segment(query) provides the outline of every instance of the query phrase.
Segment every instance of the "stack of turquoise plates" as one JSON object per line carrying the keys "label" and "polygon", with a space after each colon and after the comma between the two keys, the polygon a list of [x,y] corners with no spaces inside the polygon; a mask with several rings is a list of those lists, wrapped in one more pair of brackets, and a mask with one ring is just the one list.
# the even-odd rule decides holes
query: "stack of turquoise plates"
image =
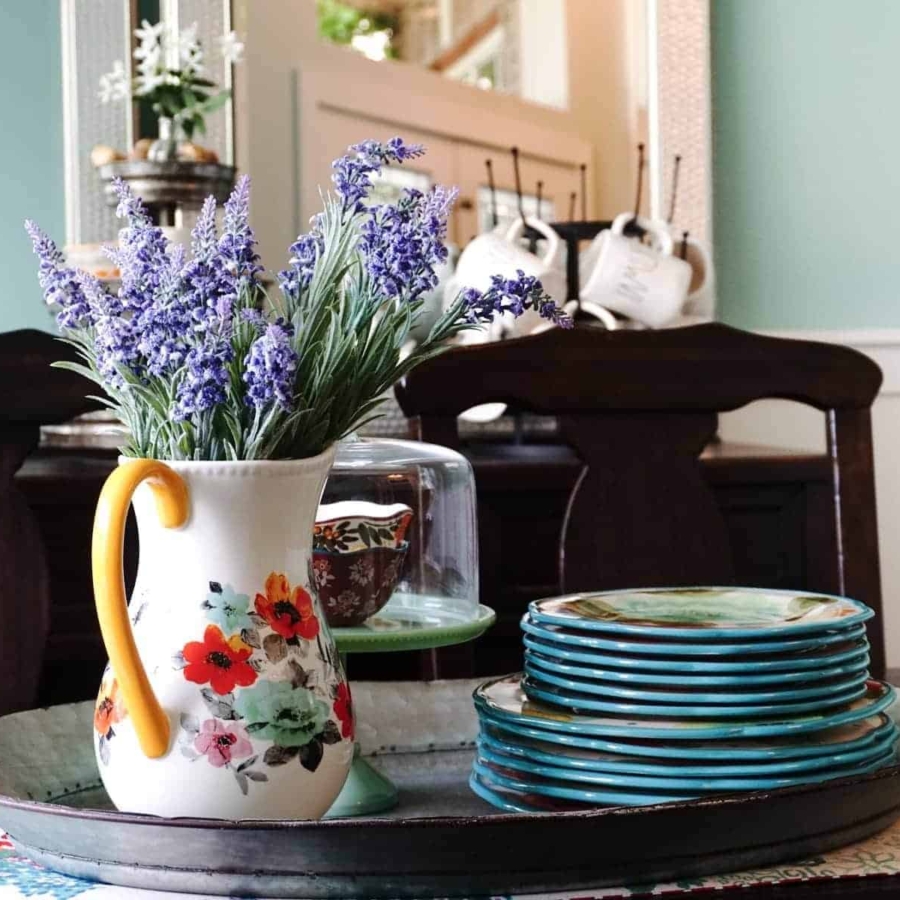
{"label": "stack of turquoise plates", "polygon": [[869,649],[863,623],[874,614],[867,606],[847,598],[748,588],[693,588],[622,591],[553,598],[532,603],[522,622],[525,648],[525,673],[489,681],[474,693],[481,726],[471,783],[474,791],[501,809],[522,811],[671,802],[726,792],[771,789],[866,773],[894,762],[899,731],[884,711],[894,702],[893,688],[868,678]]}

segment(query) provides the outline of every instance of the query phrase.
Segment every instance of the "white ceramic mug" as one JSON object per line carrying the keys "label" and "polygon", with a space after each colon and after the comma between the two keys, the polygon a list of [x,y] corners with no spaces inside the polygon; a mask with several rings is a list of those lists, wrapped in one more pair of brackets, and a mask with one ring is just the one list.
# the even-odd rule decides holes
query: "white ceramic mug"
{"label": "white ceramic mug", "polygon": [[611,229],[600,233],[594,240],[592,253],[587,260],[594,260],[581,291],[582,304],[594,304],[627,316],[639,323],[652,328],[662,327],[674,321],[682,311],[690,282],[692,269],[688,263],[672,255],[673,241],[668,231],[654,230],[659,247],[648,246],[623,234],[626,224],[634,218],[629,212],[616,217]]}
{"label": "white ceramic mug", "polygon": [[[547,224],[537,219],[528,217],[524,223],[519,217],[503,231],[497,229],[474,238],[462,252],[453,280],[454,293],[448,292],[448,302],[452,302],[459,288],[474,288],[482,292],[490,288],[492,276],[499,275],[505,278],[515,278],[519,270],[542,281],[544,289],[560,307],[566,302],[565,270],[561,262],[561,242],[555,231]],[[501,328],[506,335],[518,337],[526,335],[541,323],[540,314],[529,311],[520,317],[504,316]],[[526,224],[544,237],[539,255],[531,253],[520,244]]]}
{"label": "white ceramic mug", "polygon": [[[673,238],[668,224],[655,219],[650,219],[627,212],[618,215],[613,222],[612,230],[623,235],[625,230],[633,221],[649,236],[650,246],[662,253],[669,256],[673,251]],[[580,254],[579,260],[581,284],[585,284],[597,261],[602,244],[596,237]]]}
{"label": "white ceramic mug", "polygon": [[[445,296],[445,305],[452,303],[463,289],[474,288],[480,291],[489,290],[494,275],[513,279],[519,271],[540,279],[546,291],[561,307],[565,301],[566,287],[564,270],[560,264],[561,242],[555,231],[539,219],[527,218],[525,222],[518,218],[504,230],[499,228],[476,237],[463,250],[453,277],[448,281]],[[529,310],[517,318],[509,314],[498,317],[483,328],[464,331],[457,336],[458,343],[468,346],[498,340],[503,336],[520,337],[532,332],[545,322],[538,313]],[[495,420],[504,414],[507,405],[500,403],[490,403],[477,406],[462,413],[460,418],[468,422],[482,424]],[[540,255],[533,254],[520,245],[525,223],[539,232],[545,239]]]}
{"label": "white ceramic mug", "polygon": [[[529,217],[524,221],[518,216],[506,232],[505,239],[517,247],[522,240],[526,224],[544,238],[542,252],[538,255],[527,253],[531,260],[531,269],[520,268],[528,275],[532,275],[540,280],[546,293],[553,299],[557,306],[563,307],[566,301],[567,288],[561,242],[556,232],[549,225],[538,219]],[[528,310],[518,318],[508,315],[503,317],[503,333],[510,337],[521,337],[543,329],[546,322],[536,310]],[[514,277],[515,272],[511,272],[505,277]]]}

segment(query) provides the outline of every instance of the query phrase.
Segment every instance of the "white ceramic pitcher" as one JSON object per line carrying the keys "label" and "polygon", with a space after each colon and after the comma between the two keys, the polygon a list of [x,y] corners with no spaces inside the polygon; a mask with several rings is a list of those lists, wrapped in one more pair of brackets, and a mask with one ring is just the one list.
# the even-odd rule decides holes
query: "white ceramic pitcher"
{"label": "white ceramic pitcher", "polygon": [[[353,719],[349,689],[338,654],[310,580],[313,522],[334,453],[333,448],[316,457],[297,461],[171,462],[124,460],[106,482],[98,504],[93,537],[94,586],[102,633],[110,659],[95,709],[94,740],[99,770],[109,796],[120,810],[160,815],[225,818],[317,818],[328,810],[344,783],[353,756]],[[140,535],[139,569],[130,605],[126,610],[122,572],[122,548],[126,515],[132,494]]]}

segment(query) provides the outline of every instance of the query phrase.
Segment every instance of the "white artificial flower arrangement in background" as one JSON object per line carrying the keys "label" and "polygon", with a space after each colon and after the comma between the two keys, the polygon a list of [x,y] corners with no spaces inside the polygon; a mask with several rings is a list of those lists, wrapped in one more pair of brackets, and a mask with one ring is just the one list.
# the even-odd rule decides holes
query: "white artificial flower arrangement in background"
{"label": "white artificial flower arrangement in background", "polygon": [[[152,24],[145,20],[134,32],[138,42],[133,54],[136,75],[130,81],[123,60],[113,62],[111,71],[101,76],[99,83],[99,97],[104,104],[129,99],[147,99],[156,115],[171,119],[189,141],[196,132],[205,132],[205,116],[222,107],[230,97],[229,89],[217,90],[217,84],[205,77],[205,55],[197,36],[198,26],[194,23],[179,32],[163,22]],[[232,30],[217,39],[220,56],[230,64],[240,63],[245,45]]]}

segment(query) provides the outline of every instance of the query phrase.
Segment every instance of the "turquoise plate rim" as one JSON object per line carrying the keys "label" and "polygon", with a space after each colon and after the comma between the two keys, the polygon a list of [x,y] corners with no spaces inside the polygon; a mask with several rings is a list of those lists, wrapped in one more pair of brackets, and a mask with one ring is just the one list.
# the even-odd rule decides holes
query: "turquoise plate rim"
{"label": "turquoise plate rim", "polygon": [[744,673],[708,674],[678,674],[674,672],[610,671],[605,667],[567,662],[536,649],[533,642],[525,641],[524,659],[533,661],[538,667],[562,676],[590,682],[611,682],[622,685],[668,685],[727,688],[734,686],[763,686],[795,683],[812,685],[836,677],[855,675],[866,671],[870,662],[868,650],[863,648],[858,655],[859,659],[853,664],[834,665],[817,670],[806,670],[799,672],[784,672],[756,675]]}
{"label": "turquoise plate rim", "polygon": [[583,789],[560,787],[553,785],[532,784],[528,782],[512,779],[482,765],[476,756],[472,770],[478,775],[480,780],[515,793],[529,793],[569,800],[581,803],[609,806],[653,805],[697,799],[699,795],[695,793],[686,794],[682,792],[671,794],[661,793],[657,794],[637,793],[612,788],[600,791],[590,791]]}
{"label": "turquoise plate rim", "polygon": [[608,701],[585,695],[578,696],[550,691],[546,686],[534,685],[527,675],[523,679],[523,688],[527,684],[526,693],[544,702],[574,710],[589,712],[601,712],[633,716],[656,716],[660,715],[690,719],[725,719],[746,716],[758,717],[783,714],[800,715],[852,702],[865,695],[865,683],[829,698],[819,698],[814,700],[795,702],[713,706],[709,705],[696,706],[689,704],[665,704],[636,701],[630,702]]}
{"label": "turquoise plate rim", "polygon": [[837,676],[843,679],[839,684],[798,687],[789,685],[784,689],[756,690],[741,692],[730,691],[726,688],[720,690],[701,684],[698,691],[677,691],[655,690],[640,684],[635,686],[606,683],[601,679],[570,678],[556,673],[526,650],[524,670],[531,680],[573,691],[614,699],[619,698],[641,702],[716,704],[774,703],[823,697],[857,686],[857,682],[864,684],[868,679],[866,665],[848,674]]}
{"label": "turquoise plate rim", "polygon": [[674,778],[591,772],[550,765],[532,764],[526,760],[493,751],[483,745],[478,745],[476,752],[487,762],[539,777],[566,782],[632,790],[696,791],[704,794],[712,792],[767,790],[795,786],[843,777],[852,777],[868,773],[891,761],[895,755],[893,749],[871,758],[864,764],[845,767],[837,771],[810,773],[806,776],[801,775],[770,778]]}
{"label": "turquoise plate rim", "polygon": [[548,623],[532,622],[527,612],[519,623],[523,631],[558,643],[630,653],[637,656],[643,655],[656,656],[718,656],[731,653],[748,655],[792,652],[818,648],[827,644],[857,640],[866,634],[864,625],[857,624],[847,631],[794,640],[759,642],[750,641],[745,644],[720,644],[709,642],[705,644],[653,642],[638,644],[631,642],[606,639],[598,636],[562,633],[545,630]]}
{"label": "turquoise plate rim", "polygon": [[[735,639],[749,640],[799,634],[806,635],[845,630],[851,626],[864,623],[875,615],[874,610],[859,601],[847,597],[822,593],[737,586],[695,585],[679,587],[630,588],[599,592],[579,593],[535,600],[529,603],[529,612],[533,620],[572,629],[655,638],[689,639],[702,642]],[[849,604],[856,609],[855,613],[837,620],[828,620],[745,628],[727,627],[694,628],[674,626],[653,626],[620,623],[582,617],[561,616],[541,610],[540,603],[569,601],[579,598],[606,597],[632,593],[652,594],[675,590],[738,591],[754,594],[815,597]]]}
{"label": "turquoise plate rim", "polygon": [[749,678],[768,678],[774,683],[783,677],[802,678],[816,678],[823,661],[832,665],[834,660],[840,660],[839,665],[847,665],[850,660],[857,659],[867,665],[869,661],[869,647],[865,641],[857,648],[844,651],[831,657],[816,657],[803,660],[771,660],[735,663],[684,659],[625,658],[572,650],[555,642],[534,637],[526,633],[523,637],[523,643],[526,648],[538,653],[565,661],[569,664],[581,664],[581,668],[592,666],[603,671],[606,676],[625,679],[633,670],[647,677],[670,677],[666,673],[691,672],[683,678],[724,677],[733,678],[745,683],[746,673],[765,669],[769,674]]}
{"label": "turquoise plate rim", "polygon": [[519,805],[507,800],[480,783],[474,771],[469,774],[468,787],[481,799],[493,806],[506,812],[537,814],[549,811],[540,811],[533,807],[523,804]]}
{"label": "turquoise plate rim", "polygon": [[[506,790],[514,792],[535,794],[586,803],[594,803],[608,805],[652,805],[705,798],[717,794],[729,792],[715,789],[664,794],[658,795],[633,793],[615,788],[604,787],[599,790],[592,790],[584,788],[570,788],[563,785],[534,783],[523,780],[513,779],[484,766],[477,755],[473,765],[473,771],[477,772],[480,778]],[[835,777],[852,777],[871,773],[890,764],[896,755],[891,753],[857,771],[845,772]],[[816,779],[815,784],[832,779]],[[744,793],[760,789],[744,789]],[[618,791],[618,794],[609,794],[608,791]]]}
{"label": "turquoise plate rim", "polygon": [[[738,747],[727,737],[723,739],[727,746],[715,746],[715,739],[701,746],[683,740],[671,743],[658,739],[650,745],[634,741],[623,743],[617,740],[562,731],[554,731],[501,718],[486,710],[477,710],[480,721],[509,734],[557,744],[561,746],[636,757],[704,761],[716,760],[783,761],[821,758],[829,754],[829,749],[834,747],[855,748],[871,744],[881,729],[890,729],[894,722],[883,711],[854,721],[879,716],[884,720],[874,731],[847,742],[794,747]],[[766,738],[791,737],[798,735],[766,735],[754,739],[760,742]],[[800,732],[801,737],[816,732]],[[734,740],[743,740],[743,735]]]}
{"label": "turquoise plate rim", "polygon": [[[774,788],[809,782],[811,774],[822,773],[824,777],[844,777],[833,773],[872,762],[893,751],[900,731],[894,725],[879,739],[864,749],[821,759],[803,760],[789,768],[760,770],[753,767],[656,766],[644,764],[639,767],[632,765],[617,766],[613,763],[595,764],[588,760],[581,760],[509,744],[482,731],[479,735],[478,744],[482,750],[539,767],[552,767],[564,772],[585,772],[609,777],[646,778],[664,782],[677,781],[680,787],[690,786],[705,789],[698,781],[720,790],[745,790],[752,781],[757,789]],[[643,784],[637,786],[652,787],[656,785]],[[534,774],[543,774],[535,769]]]}
{"label": "turquoise plate rim", "polygon": [[761,737],[786,736],[824,730],[870,717],[887,709],[896,700],[896,691],[891,685],[875,680],[870,681],[883,687],[883,694],[868,705],[860,708],[828,713],[816,717],[806,716],[756,722],[738,721],[706,722],[705,727],[699,722],[684,722],[680,728],[650,726],[625,717],[620,724],[612,719],[601,720],[594,716],[594,722],[587,724],[578,721],[580,717],[567,713],[572,721],[527,716],[507,712],[486,703],[480,692],[491,685],[505,680],[511,676],[502,676],[482,684],[475,692],[474,699],[477,706],[495,711],[497,715],[516,721],[525,720],[532,724],[539,722],[550,731],[562,731],[578,734],[661,740],[700,740]]}

